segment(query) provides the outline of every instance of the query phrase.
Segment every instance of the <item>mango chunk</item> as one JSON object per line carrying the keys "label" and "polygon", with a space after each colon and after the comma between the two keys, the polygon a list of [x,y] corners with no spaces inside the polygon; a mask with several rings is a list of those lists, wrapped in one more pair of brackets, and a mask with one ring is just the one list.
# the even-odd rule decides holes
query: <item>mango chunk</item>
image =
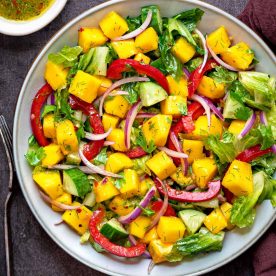
{"label": "mango chunk", "polygon": [[39,186],[50,198],[55,199],[62,195],[63,193],[62,183],[61,178],[59,171],[52,170],[48,170],[36,169],[33,172],[33,179]]}
{"label": "mango chunk", "polygon": [[181,219],[176,217],[161,216],[157,226],[157,232],[162,242],[166,242],[173,243],[180,239],[184,236],[185,228],[185,226]]}
{"label": "mango chunk", "polygon": [[95,77],[91,75],[80,70],[79,69],[77,73],[75,76],[72,81],[69,89],[69,93],[75,96],[88,103],[92,103],[93,101],[97,96],[97,92],[100,86],[101,82]]}
{"label": "mango chunk", "polygon": [[105,133],[107,131],[111,128],[113,129],[117,128],[120,119],[116,116],[111,115],[106,113],[104,113],[102,117],[102,121],[104,128]]}
{"label": "mango chunk", "polygon": [[137,47],[136,49],[135,43],[133,39],[127,39],[129,40],[115,41],[111,42],[112,47],[113,47],[117,54],[118,54],[119,58],[124,59],[131,57],[134,55],[136,55],[138,52]]}
{"label": "mango chunk", "polygon": [[185,38],[181,37],[175,42],[175,43],[173,47],[172,48],[172,53],[183,63],[185,63],[189,61],[194,56],[196,52],[194,46],[191,45]]}
{"label": "mango chunk", "polygon": [[231,204],[227,202],[223,203],[220,207],[220,211],[221,210],[226,220],[227,224],[227,229],[230,230],[234,228],[234,224],[233,226],[230,221],[231,214],[232,204]]}
{"label": "mango chunk", "polygon": [[158,36],[155,30],[151,27],[149,27],[135,38],[135,45],[139,52],[146,53],[157,49],[158,47]]}
{"label": "mango chunk", "polygon": [[166,143],[171,125],[172,121],[172,116],[170,115],[164,115],[158,114],[153,117],[145,122],[142,127],[142,130],[148,144],[152,141],[153,141],[156,146],[164,146]]}
{"label": "mango chunk", "polygon": [[[87,208],[85,206],[81,206],[78,210],[66,210],[62,216],[63,221],[65,222],[74,230],[79,234],[81,235],[85,233],[88,229],[89,222],[92,214],[92,211],[91,211]],[[76,206],[81,205],[80,203],[76,202],[75,201],[72,205]]]}
{"label": "mango chunk", "polygon": [[111,11],[100,21],[99,25],[103,32],[107,37],[111,39],[121,36],[127,32],[129,30],[128,25],[124,18],[122,17],[117,13],[113,11]]}
{"label": "mango chunk", "polygon": [[105,169],[113,173],[117,173],[123,170],[124,169],[129,169],[133,167],[133,163],[131,159],[126,155],[122,153],[116,152],[118,153],[114,153],[109,156],[105,166]]}
{"label": "mango chunk", "polygon": [[45,136],[45,137],[54,139],[55,137],[56,139],[56,132],[55,121],[54,114],[46,114],[43,119],[43,132]]}
{"label": "mango chunk", "polygon": [[239,43],[229,48],[225,51],[221,53],[221,56],[224,61],[228,64],[236,68],[241,70],[245,70],[248,69],[254,58],[254,53],[249,47],[246,43],[242,42]]}
{"label": "mango chunk", "polygon": [[127,198],[131,197],[138,193],[139,189],[139,179],[138,175],[136,171],[131,169],[125,169],[124,172],[124,181],[119,189],[123,197]]}
{"label": "mango chunk", "polygon": [[128,149],[126,147],[125,142],[125,138],[124,131],[121,129],[115,128],[117,129],[113,129],[110,134],[106,139],[108,140],[106,141],[111,141],[115,143],[110,146],[114,149],[114,150],[122,152],[126,152]]}
{"label": "mango chunk", "polygon": [[56,132],[57,144],[60,145],[62,151],[65,156],[71,152],[77,152],[78,150],[78,141],[74,127],[73,123],[69,120],[67,119],[58,123],[57,122]]}
{"label": "mango chunk", "polygon": [[188,156],[188,161],[190,165],[194,160],[204,158],[205,156],[203,152],[204,145],[203,141],[196,140],[192,140],[184,139],[183,142],[183,150]]}
{"label": "mango chunk", "polygon": [[217,99],[222,98],[225,94],[225,86],[223,83],[219,83],[217,82],[213,79],[209,77],[205,76],[204,75],[197,89],[198,93],[203,96],[207,97],[211,99]]}
{"label": "mango chunk", "polygon": [[52,144],[49,145],[44,147],[43,149],[44,149],[45,156],[42,160],[42,166],[52,166],[58,164],[60,161],[64,159],[64,156],[61,150],[61,147],[58,145],[52,143]]}
{"label": "mango chunk", "polygon": [[188,138],[202,140],[206,138],[209,135],[217,135],[220,137],[221,137],[223,130],[223,124],[221,120],[217,118],[213,113],[211,116],[211,121],[210,128],[208,127],[208,123],[207,116],[200,116],[195,122],[195,128],[193,132],[189,134],[185,134],[185,138],[190,139]]}
{"label": "mango chunk", "polygon": [[173,247],[173,243],[164,243],[159,239],[155,239],[151,241],[149,245],[149,252],[151,255],[154,262],[154,263],[158,263],[165,262],[166,260],[166,256],[169,255]]}
{"label": "mango chunk", "polygon": [[99,28],[80,28],[79,33],[79,41],[78,43],[80,47],[82,47],[84,53],[85,53],[91,48],[104,45],[107,41],[108,39]]}
{"label": "mango chunk", "polygon": [[179,116],[182,115],[186,114],[187,110],[186,97],[178,96],[171,96],[171,95],[161,102],[161,113],[167,115]]}
{"label": "mango chunk", "polygon": [[134,60],[139,61],[141,63],[145,64],[149,64],[151,60],[150,57],[147,56],[142,53],[139,53],[135,55]]}
{"label": "mango chunk", "polygon": [[240,133],[244,127],[246,123],[246,121],[238,120],[233,120],[230,125],[228,129],[229,132],[235,135],[241,134]]}
{"label": "mango chunk", "polygon": [[225,187],[235,195],[238,196],[247,195],[253,192],[253,181],[251,165],[248,163],[237,160],[234,160],[231,164],[226,173],[222,181],[222,185]]}
{"label": "mango chunk", "polygon": [[145,234],[144,238],[140,240],[143,244],[144,243],[148,244],[153,240],[159,239],[157,232],[157,230],[156,226],[154,227]]}
{"label": "mango chunk", "polygon": [[[72,195],[68,193],[64,192],[61,196],[55,199],[57,202],[67,205],[71,205],[72,203]],[[53,205],[51,207],[54,211],[59,212],[64,212],[64,210]]]}
{"label": "mango chunk", "polygon": [[124,216],[127,215],[133,211],[135,207],[135,202],[131,201],[133,200],[128,200],[120,195],[116,195],[112,200],[109,205],[109,208],[114,212],[120,216]]}
{"label": "mango chunk", "polygon": [[53,89],[54,90],[60,89],[65,87],[66,85],[66,80],[69,69],[67,68],[65,68],[61,65],[54,63],[53,62],[48,60],[46,64],[46,68],[44,76],[46,81],[48,82]]}
{"label": "mango chunk", "polygon": [[219,208],[216,208],[206,217],[204,221],[204,225],[208,228],[208,230],[214,234],[216,234],[220,232],[222,230],[227,227],[227,222],[223,214]]}
{"label": "mango chunk", "polygon": [[123,96],[119,95],[117,96],[111,97],[106,100],[104,104],[104,109],[107,113],[118,117],[122,119],[125,118],[125,117],[127,113],[130,108],[130,104],[128,102]]}
{"label": "mango chunk", "polygon": [[142,239],[147,231],[147,227],[151,224],[151,219],[148,217],[142,216],[138,216],[134,221],[129,224],[129,234],[130,234],[139,238]]}
{"label": "mango chunk", "polygon": [[152,179],[150,178],[145,178],[144,180],[140,182],[138,191],[137,195],[144,196],[151,187],[154,186],[154,183]]}
{"label": "mango chunk", "polygon": [[114,186],[114,182],[112,178],[108,177],[105,177],[103,180],[94,184],[94,190],[96,197],[96,202],[99,203],[112,198],[120,193],[118,189]]}
{"label": "mango chunk", "polygon": [[165,152],[161,151],[156,154],[150,159],[146,162],[146,164],[149,168],[150,170],[154,172],[154,174],[162,180],[166,178],[172,174],[176,171],[176,167],[173,162],[172,160]]}
{"label": "mango chunk", "polygon": [[188,91],[187,80],[183,77],[182,77],[178,80],[177,80],[170,75],[166,77],[169,85],[169,91],[170,95],[174,95],[178,96],[187,97],[188,95]]}
{"label": "mango chunk", "polygon": [[211,33],[207,36],[207,43],[210,48],[217,54],[219,54],[227,50],[227,49],[231,44],[228,34],[224,26],[222,26],[220,27]]}
{"label": "mango chunk", "polygon": [[214,159],[210,158],[206,158],[202,159],[198,159],[194,161],[192,165],[193,173],[195,176],[196,184],[201,188],[205,188],[209,182],[213,179],[217,172],[217,167],[215,162]]}
{"label": "mango chunk", "polygon": [[98,76],[93,76],[100,81],[100,86],[97,92],[97,95],[98,97],[103,95],[106,91],[112,84],[112,81],[104,76],[102,76],[96,75]]}
{"label": "mango chunk", "polygon": [[170,176],[173,180],[181,186],[187,186],[193,184],[194,182],[192,177],[188,175],[189,176],[185,176],[183,173],[183,171],[182,167],[178,167],[176,171],[171,175]]}

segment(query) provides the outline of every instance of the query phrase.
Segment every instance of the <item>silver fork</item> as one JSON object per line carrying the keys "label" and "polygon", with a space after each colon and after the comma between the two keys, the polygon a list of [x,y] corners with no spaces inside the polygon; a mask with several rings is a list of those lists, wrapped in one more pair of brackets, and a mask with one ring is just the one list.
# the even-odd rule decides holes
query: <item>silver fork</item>
{"label": "silver fork", "polygon": [[14,170],[13,166],[14,162],[12,151],[12,136],[9,128],[3,115],[0,115],[0,135],[2,139],[6,153],[9,169],[9,174],[8,193],[6,197],[4,211],[4,234],[5,242],[6,264],[6,268],[7,276],[11,276],[11,261],[10,242],[9,238],[10,234],[9,221],[9,205],[12,194],[13,188],[13,178]]}

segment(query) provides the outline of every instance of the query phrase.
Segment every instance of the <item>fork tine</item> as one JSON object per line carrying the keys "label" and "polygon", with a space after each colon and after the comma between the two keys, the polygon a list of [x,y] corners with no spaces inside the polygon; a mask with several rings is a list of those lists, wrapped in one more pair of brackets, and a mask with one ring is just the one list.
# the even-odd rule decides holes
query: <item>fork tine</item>
{"label": "fork tine", "polygon": [[2,137],[9,153],[11,160],[13,163],[14,164],[13,154],[12,143],[11,133],[9,128],[3,115],[0,115],[0,129],[1,127],[3,137]]}
{"label": "fork tine", "polygon": [[10,130],[3,115],[0,115],[0,121],[3,126],[3,128],[4,126],[7,132],[7,135],[11,142],[12,142],[12,135]]}

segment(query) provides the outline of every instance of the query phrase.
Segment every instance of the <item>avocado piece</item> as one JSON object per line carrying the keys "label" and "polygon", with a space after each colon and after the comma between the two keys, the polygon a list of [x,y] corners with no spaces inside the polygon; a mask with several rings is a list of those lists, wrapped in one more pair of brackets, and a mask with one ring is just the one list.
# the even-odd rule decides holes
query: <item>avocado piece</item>
{"label": "avocado piece", "polygon": [[162,87],[157,84],[153,82],[142,82],[141,84],[140,82],[139,88],[140,96],[142,103],[143,106],[151,106],[157,103],[162,101],[168,97],[167,93]]}

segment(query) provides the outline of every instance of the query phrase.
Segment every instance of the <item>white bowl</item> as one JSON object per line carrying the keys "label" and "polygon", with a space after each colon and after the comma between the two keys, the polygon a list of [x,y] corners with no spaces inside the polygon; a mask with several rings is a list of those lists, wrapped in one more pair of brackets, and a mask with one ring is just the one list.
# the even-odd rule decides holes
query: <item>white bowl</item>
{"label": "white bowl", "polygon": [[[114,0],[100,5],[89,10],[77,17],[58,32],[48,43],[36,59],[26,78],[19,96],[15,115],[13,141],[16,169],[21,188],[28,203],[33,213],[41,225],[53,240],[69,254],[81,262],[92,268],[111,275],[147,275],[148,260],[142,258],[128,260],[115,257],[109,254],[100,254],[93,250],[90,245],[80,245],[79,236],[66,225],[54,226],[55,222],[60,221],[60,214],[53,212],[49,207],[40,197],[37,188],[32,179],[31,169],[23,157],[28,148],[27,139],[31,133],[29,117],[31,103],[36,91],[44,84],[43,73],[48,53],[59,51],[65,45],[77,45],[77,31],[82,26],[96,26],[99,21],[107,12],[114,10],[125,16],[129,15],[134,16],[140,12],[140,7],[153,3],[159,4],[163,16],[170,16],[187,9],[198,7],[204,10],[205,15],[198,28],[205,33],[210,31],[221,25],[225,25],[231,35],[238,41],[244,41],[251,45],[260,61],[256,69],[276,76],[275,57],[262,40],[252,31],[237,19],[217,8],[203,2],[191,0],[182,1],[178,0],[168,0],[151,1],[147,0],[135,1]],[[268,228],[274,220],[276,214],[269,201],[265,201],[262,205],[257,208],[257,213],[255,222],[251,229],[236,229],[226,234],[223,248],[221,252],[215,252],[185,260],[184,262],[171,264],[165,263],[156,266],[153,270],[151,275],[199,275],[215,269],[234,259],[251,246]]]}
{"label": "white bowl", "polygon": [[21,36],[30,34],[35,32],[41,29],[47,25],[57,17],[64,7],[67,1],[68,0],[55,0],[47,10],[39,16],[31,20],[22,21],[10,20],[0,16],[0,33],[13,36]]}

